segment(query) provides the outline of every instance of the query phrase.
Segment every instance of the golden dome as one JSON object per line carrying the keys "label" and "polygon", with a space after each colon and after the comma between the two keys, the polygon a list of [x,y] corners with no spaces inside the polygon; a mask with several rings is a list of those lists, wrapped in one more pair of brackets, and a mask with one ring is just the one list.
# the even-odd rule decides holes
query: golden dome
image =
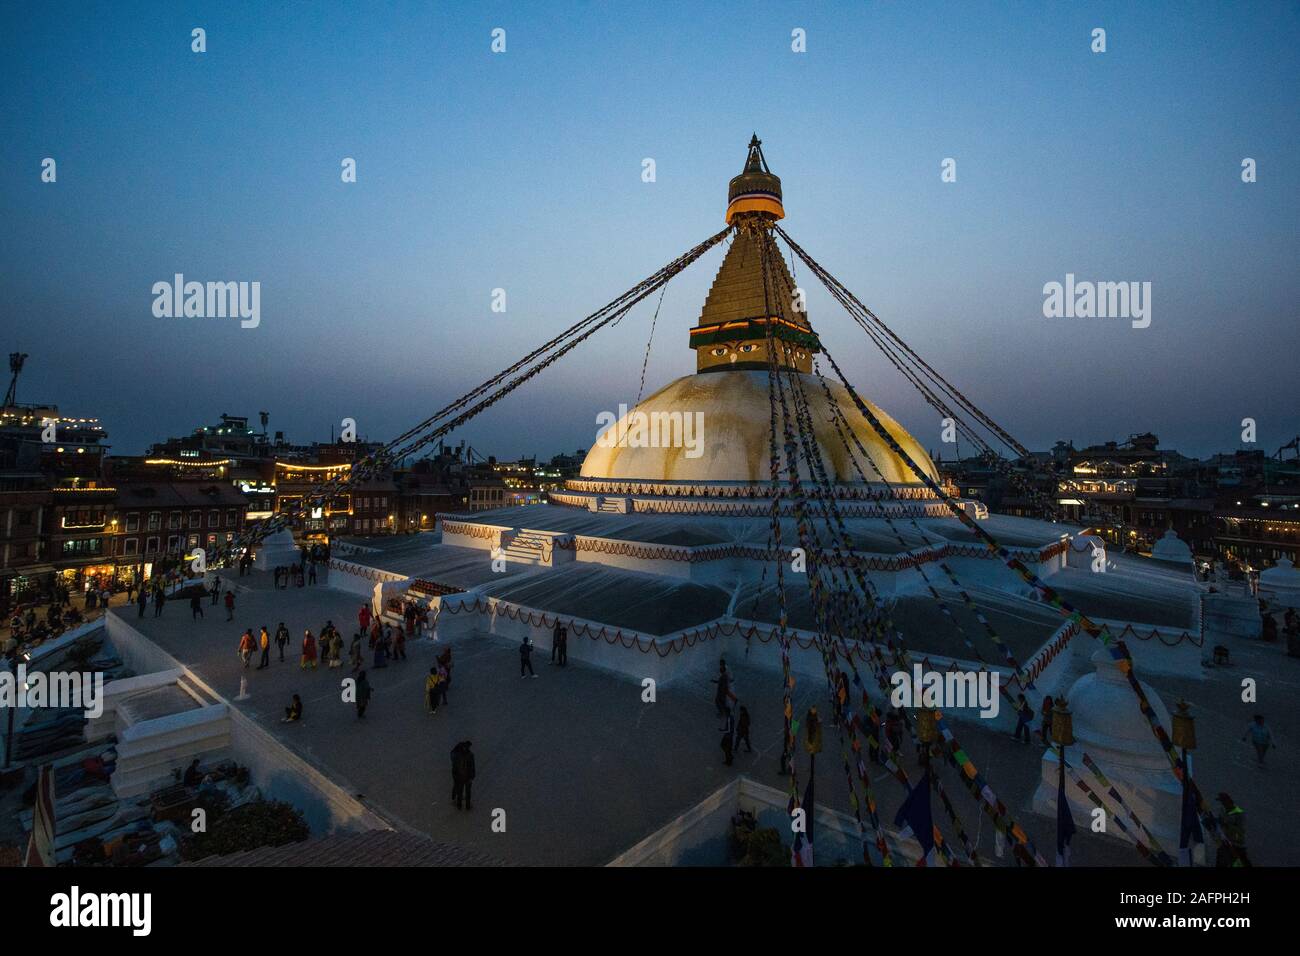
{"label": "golden dome", "polygon": [[[663,481],[765,482],[770,480],[770,412],[768,372],[752,370],[734,371],[703,372],[679,378],[652,395],[607,428],[588,453],[581,470],[582,478]],[[909,468],[872,429],[841,384],[826,381],[833,400],[872,460],[866,462],[849,439],[853,454],[867,480],[906,485],[920,484]],[[861,480],[837,431],[822,383],[815,376],[797,373],[801,376],[821,454],[833,481],[850,483]],[[927,453],[904,429],[872,403],[866,402],[902,449],[936,482],[939,476]],[[784,436],[777,433],[778,450],[784,445]]]}

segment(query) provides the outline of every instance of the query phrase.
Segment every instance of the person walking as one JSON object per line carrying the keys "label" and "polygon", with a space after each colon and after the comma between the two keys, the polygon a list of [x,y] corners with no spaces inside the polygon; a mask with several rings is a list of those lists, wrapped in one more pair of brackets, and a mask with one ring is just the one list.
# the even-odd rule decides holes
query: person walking
{"label": "person walking", "polygon": [[728,708],[720,742],[724,757],[724,764],[730,767],[733,763],[734,741],[735,725],[733,715]]}
{"label": "person walking", "polygon": [[243,662],[244,668],[248,668],[250,659],[255,646],[255,642],[250,628],[246,630],[241,637],[239,648],[239,654]]}
{"label": "person walking", "polygon": [[567,667],[567,653],[568,631],[566,626],[561,626],[559,636],[559,654],[558,663],[560,667]]}
{"label": "person walking", "polygon": [[717,678],[711,681],[717,685],[714,702],[718,718],[724,717],[726,710],[726,702],[730,688],[730,676],[727,671],[725,659],[719,661],[719,673]]}
{"label": "person walking", "polygon": [[259,643],[261,651],[261,658],[257,669],[264,669],[269,668],[271,639],[267,628],[264,624],[260,630]]}
{"label": "person walking", "polygon": [[746,707],[742,705],[739,708],[739,714],[736,729],[734,746],[738,748],[743,740],[746,753],[753,753],[750,741],[750,715]]}
{"label": "person walking", "polygon": [[1051,695],[1046,695],[1040,709],[1041,719],[1041,724],[1039,735],[1044,745],[1051,744],[1050,732],[1052,717],[1052,713],[1055,703]]}
{"label": "person walking", "polygon": [[363,656],[361,634],[354,634],[350,648],[350,653],[351,669],[354,674],[360,670],[363,662]]}
{"label": "person walking", "polygon": [[366,672],[363,670],[358,675],[356,679],[356,709],[358,718],[364,718],[365,712],[372,695],[372,688],[366,676]]}
{"label": "person walking", "polygon": [[201,597],[199,593],[194,593],[190,599],[190,603],[192,620],[200,619],[204,617],[201,602]]}
{"label": "person walking", "polygon": [[1242,738],[1243,743],[1249,736],[1257,754],[1257,764],[1262,767],[1265,763],[1265,756],[1269,749],[1275,746],[1272,739],[1271,731],[1266,724],[1262,714],[1256,714]]}
{"label": "person walking", "polygon": [[219,576],[216,576],[210,592],[211,597],[210,606],[217,607],[221,592],[221,580]]}
{"label": "person walking", "polygon": [[302,645],[300,664],[300,668],[305,669],[315,669],[317,665],[317,652],[315,639],[311,631],[307,629],[304,634]]}
{"label": "person walking", "polygon": [[439,680],[437,688],[441,706],[447,706],[449,702],[448,698],[450,682],[450,672],[444,665],[438,664],[437,671]]}
{"label": "person walking", "polygon": [[438,654],[438,665],[442,670],[442,700],[446,703],[447,697],[447,693],[451,688],[451,648],[447,648],[440,654]]}
{"label": "person walking", "polygon": [[167,599],[165,589],[161,584],[155,592],[154,605],[154,618],[162,617],[163,608]]}
{"label": "person walking", "polygon": [[451,752],[453,789],[452,798],[458,810],[463,808],[467,811],[472,810],[472,784],[476,774],[475,759],[471,749],[471,741],[465,740],[457,744]]}
{"label": "person walking", "polygon": [[406,636],[402,628],[398,628],[395,633],[392,652],[393,661],[402,660],[406,660],[406,654],[405,650]]}
{"label": "person walking", "polygon": [[1031,725],[1033,718],[1033,711],[1025,696],[1022,692],[1017,698],[1017,724],[1012,738],[1020,742],[1023,733],[1023,740],[1024,744],[1030,744],[1032,739]]}
{"label": "person walking", "polygon": [[561,634],[563,629],[559,618],[557,617],[554,624],[552,635],[552,642],[550,660],[550,664],[556,664],[559,653],[559,649],[561,638]]}
{"label": "person walking", "polygon": [[136,598],[136,602],[138,609],[138,618],[143,618],[148,601],[148,592],[142,585]]}
{"label": "person walking", "polygon": [[227,622],[231,621],[233,618],[233,613],[235,606],[235,597],[232,590],[227,590],[225,595],[224,602],[227,613]]}
{"label": "person walking", "polygon": [[275,636],[275,642],[277,646],[279,654],[279,661],[283,663],[285,659],[284,655],[285,649],[290,640],[290,634],[284,622],[280,622]]}
{"label": "person walking", "polygon": [[537,677],[531,662],[532,644],[526,635],[519,646],[520,662],[520,674],[521,678],[528,676],[535,678]]}
{"label": "person walking", "polygon": [[335,629],[331,629],[330,642],[330,657],[329,668],[336,669],[342,666],[341,654],[342,652],[342,638],[340,633]]}
{"label": "person walking", "polygon": [[436,666],[431,667],[425,683],[426,709],[431,714],[436,714],[440,702],[441,692],[439,685],[441,679],[440,668]]}
{"label": "person walking", "polygon": [[316,561],[313,559],[310,563],[308,577],[308,583],[314,586],[317,582],[317,578]]}
{"label": "person walking", "polygon": [[1246,850],[1246,821],[1244,809],[1238,806],[1229,794],[1223,792],[1218,795],[1218,799],[1225,812],[1217,817],[1222,830],[1224,839],[1220,844],[1216,853],[1216,868],[1237,867],[1251,867],[1251,863]]}

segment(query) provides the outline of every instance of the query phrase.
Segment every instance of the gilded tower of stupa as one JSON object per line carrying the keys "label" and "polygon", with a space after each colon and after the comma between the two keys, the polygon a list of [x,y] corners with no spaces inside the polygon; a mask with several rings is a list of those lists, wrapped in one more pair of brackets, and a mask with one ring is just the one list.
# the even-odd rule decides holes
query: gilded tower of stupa
{"label": "gilded tower of stupa", "polygon": [[697,355],[697,370],[766,370],[769,366],[768,333],[790,346],[777,348],[777,363],[812,372],[812,354],[818,350],[817,338],[801,315],[794,309],[779,310],[786,317],[777,317],[771,290],[794,288],[782,257],[771,257],[768,267],[776,272],[765,290],[760,243],[773,222],[784,218],[780,178],[770,172],[762,152],[760,140],[755,135],[751,140],[744,171],[730,181],[726,221],[736,229],[735,236],[706,299],[698,325],[690,330],[690,343]]}
{"label": "gilded tower of stupa", "polygon": [[[905,464],[870,427],[840,383],[815,379],[812,359],[821,346],[803,311],[773,298],[795,288],[781,255],[768,255],[766,284],[762,251],[774,223],[785,216],[781,181],[769,168],[757,135],[750,142],[743,171],[730,180],[725,218],[733,230],[732,240],[688,340],[696,355],[696,373],[677,379],[643,401],[607,431],[586,456],[580,479],[570,484],[569,491],[703,498],[767,495],[770,476],[769,335],[778,342],[776,361],[808,379],[805,383],[816,438],[835,481],[852,497],[866,475],[871,484],[885,480],[911,497],[929,497]],[[688,415],[702,424],[702,440],[696,449],[622,440],[637,430],[628,423],[681,419]],[[937,473],[924,449],[897,423],[873,405],[873,410],[902,448],[937,480]],[[836,421],[849,425],[858,441],[846,443],[836,430]],[[859,443],[869,452],[869,461],[847,446]]]}

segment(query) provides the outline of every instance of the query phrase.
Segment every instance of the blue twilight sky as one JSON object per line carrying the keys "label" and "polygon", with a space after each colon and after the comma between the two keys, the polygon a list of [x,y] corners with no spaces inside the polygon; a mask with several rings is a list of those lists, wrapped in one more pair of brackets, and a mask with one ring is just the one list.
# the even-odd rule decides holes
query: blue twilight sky
{"label": "blue twilight sky", "polygon": [[[116,452],[131,453],[228,412],[253,417],[262,409],[294,440],[324,439],[343,417],[355,417],[365,438],[387,438],[426,416],[721,227],[727,186],[755,129],[785,190],[789,232],[936,367],[1030,447],[1120,439],[1142,429],[1193,455],[1239,446],[1241,418],[1254,417],[1269,452],[1300,430],[1298,304],[1300,8],[1296,3],[341,3],[5,3],[0,8],[0,350],[32,353],[18,396],[104,420]],[[509,457],[589,446],[599,411],[634,401],[654,303],[646,304],[457,434],[483,451]],[[935,449],[940,423],[821,290],[809,290],[810,318],[858,386]],[[260,281],[261,326],[242,330],[236,320],[154,318],[151,286],[180,272],[190,279]],[[1043,318],[1043,285],[1070,273],[1082,280],[1152,282],[1152,325],[1139,331],[1124,319]],[[650,360],[646,393],[695,367],[685,340],[721,258],[717,251],[668,286]],[[342,158],[357,159],[358,183],[340,182]],[[191,28],[207,29],[207,53],[191,53]],[[940,182],[943,158],[957,159],[957,183]],[[1090,52],[1092,28],[1106,28],[1107,52]],[[56,158],[57,183],[40,182],[43,158]],[[1258,182],[1241,182],[1242,158],[1257,160]],[[506,29],[506,53],[490,52],[492,28]],[[793,28],[807,30],[807,53],[791,52]],[[495,287],[507,289],[507,313],[490,311]],[[645,157],[656,160],[657,182],[641,182]]]}

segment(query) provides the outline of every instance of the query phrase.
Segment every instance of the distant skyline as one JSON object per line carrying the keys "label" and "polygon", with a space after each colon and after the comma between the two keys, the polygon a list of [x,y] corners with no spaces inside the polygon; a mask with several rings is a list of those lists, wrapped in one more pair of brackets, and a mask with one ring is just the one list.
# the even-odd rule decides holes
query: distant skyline
{"label": "distant skyline", "polygon": [[[395,436],[722,227],[727,181],[740,170],[752,131],[784,186],[787,230],[907,342],[1029,448],[1042,451],[1061,438],[1082,446],[1152,430],[1164,446],[1198,457],[1239,448],[1242,418],[1258,422],[1258,448],[1270,453],[1299,431],[1300,190],[1295,185],[1300,77],[1300,4],[907,4],[319,5],[82,3],[58,8],[8,3],[0,12],[0,258],[4,351],[30,352],[18,397],[101,419],[115,454],[130,454],[228,414],[269,415],[294,442],[323,441],[345,416],[371,441]],[[453,435],[503,459],[591,447],[598,413],[635,401],[655,298]],[[804,282],[811,320],[861,393],[881,405],[927,448],[939,450],[940,421],[820,288]],[[645,394],[695,369],[686,339],[722,257],[717,249],[669,285],[655,329]],[[151,287],[180,273],[195,280],[260,282],[262,320],[155,318]],[[1043,317],[1044,285],[1070,276],[1089,281],[1151,282],[1152,321]],[[191,53],[192,28],[206,29],[207,53]],[[1106,53],[1089,50],[1094,27],[1107,30]],[[807,53],[791,52],[792,29],[807,31]],[[356,159],[357,182],[340,181],[342,159]],[[956,159],[957,182],[941,182],[941,161]],[[40,181],[45,157],[57,160],[57,182]],[[492,29],[506,30],[506,53],[491,52]],[[490,310],[495,288],[507,290],[507,313]],[[1241,181],[1245,157],[1257,163],[1258,181]],[[642,182],[643,159],[655,159],[656,182]]]}

